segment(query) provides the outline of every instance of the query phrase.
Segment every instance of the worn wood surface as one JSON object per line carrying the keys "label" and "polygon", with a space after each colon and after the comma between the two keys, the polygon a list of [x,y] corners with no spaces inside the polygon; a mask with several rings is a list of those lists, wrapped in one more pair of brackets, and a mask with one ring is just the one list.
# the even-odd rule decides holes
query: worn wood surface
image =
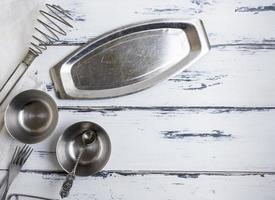
{"label": "worn wood surface", "polygon": [[[60,107],[59,117],[60,116],[59,124],[53,136],[40,144],[35,145],[35,151],[27,164],[24,168],[30,170],[60,171],[55,155],[55,145],[58,138],[62,133],[66,127],[75,122],[82,121],[93,121],[103,126],[110,136],[112,143],[112,155],[105,169],[112,170],[165,170],[186,171],[193,170],[198,171],[225,170],[250,171],[275,171],[275,161],[273,160],[275,139],[273,135],[275,130],[273,120],[275,116],[275,110],[255,110],[251,109],[243,110],[219,109],[183,108],[100,108],[93,107],[80,109],[72,107]],[[5,157],[12,148],[6,148],[2,148],[3,157]],[[3,162],[0,167],[5,168],[7,162]]]}
{"label": "worn wood surface", "polygon": [[[133,1],[119,0],[114,3],[108,0],[94,1],[85,0],[77,1],[58,0],[54,2],[66,7],[76,19],[73,30],[58,43],[48,49],[36,60],[12,93],[11,97],[20,91],[32,88],[38,88],[44,90],[54,98],[59,106],[60,116],[58,127],[52,136],[44,142],[33,146],[35,151],[12,186],[10,193],[22,193],[33,194],[51,198],[58,198],[59,188],[65,175],[57,163],[55,156],[55,148],[56,140],[66,127],[77,121],[88,120],[96,122],[103,126],[109,134],[112,142],[112,155],[104,171],[93,177],[79,178],[75,183],[70,199],[233,199],[274,199],[275,173],[274,145],[275,141],[275,70],[273,66],[275,59],[275,24],[273,20],[275,16],[275,1],[246,0],[242,1],[234,0],[227,1],[217,0],[147,0]],[[212,49],[210,53],[186,71],[151,89],[135,94],[123,97],[103,100],[83,101],[60,100],[55,97],[52,83],[48,72],[51,67],[79,46],[97,35],[120,25],[137,21],[164,17],[201,18],[204,22],[210,41]],[[4,176],[14,143],[3,129],[0,138],[0,176]]]}
{"label": "worn wood surface", "polygon": [[[175,200],[188,199],[192,200],[199,199],[211,200],[230,199],[249,199],[253,200],[266,199],[273,199],[274,195],[274,189],[275,175],[227,173],[218,173],[215,175],[204,173],[180,173],[174,172],[158,173],[122,172],[114,172],[104,171],[94,177],[80,178],[76,181],[68,199],[98,199],[102,200],[117,199],[131,199],[135,200],[144,199],[159,199],[164,200],[171,199]],[[12,185],[11,190],[20,193],[26,194],[26,190],[35,195],[51,198],[58,198],[59,187],[64,178],[62,174],[35,173],[31,172],[22,172],[19,176],[14,184]],[[38,185],[34,191],[33,185]],[[45,191],[51,191],[46,194]]]}

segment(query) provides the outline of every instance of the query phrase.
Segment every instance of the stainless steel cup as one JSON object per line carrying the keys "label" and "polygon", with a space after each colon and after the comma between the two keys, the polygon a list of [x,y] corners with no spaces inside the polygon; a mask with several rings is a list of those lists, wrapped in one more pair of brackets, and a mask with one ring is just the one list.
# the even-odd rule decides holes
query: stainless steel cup
{"label": "stainless steel cup", "polygon": [[74,124],[67,128],[63,134],[59,138],[56,149],[57,159],[60,165],[65,171],[69,173],[73,168],[80,151],[83,146],[81,139],[83,133],[90,130],[96,132],[97,136],[95,141],[93,143],[86,147],[79,161],[76,171],[76,175],[81,176],[89,176],[94,174],[100,171],[107,163],[110,157],[111,151],[111,143],[108,135],[102,127],[95,123],[87,121],[83,121]]}
{"label": "stainless steel cup", "polygon": [[32,144],[40,142],[50,136],[57,124],[58,120],[58,111],[57,106],[53,99],[49,95],[42,91],[38,90],[27,90],[15,96],[9,104],[6,109],[4,118],[5,122],[5,126],[8,133],[14,138],[24,143]]}

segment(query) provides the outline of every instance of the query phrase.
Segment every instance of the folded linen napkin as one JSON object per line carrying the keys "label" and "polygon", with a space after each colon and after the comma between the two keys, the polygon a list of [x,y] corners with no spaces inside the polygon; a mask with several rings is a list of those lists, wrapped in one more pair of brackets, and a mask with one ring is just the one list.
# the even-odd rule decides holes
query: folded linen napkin
{"label": "folded linen napkin", "polygon": [[[27,52],[31,39],[31,35],[33,34],[35,21],[38,15],[39,11],[43,6],[45,2],[41,1],[33,0],[1,0],[0,3],[0,86],[6,81],[8,77]],[[0,168],[5,168],[9,162],[10,157],[6,155],[10,155],[14,148],[14,142],[11,137],[7,134],[5,130],[3,117],[5,109],[11,97],[9,97],[0,107],[0,152]],[[28,89],[39,89],[41,86],[38,81],[35,80],[35,76],[28,79],[33,80],[27,82],[22,86],[18,85],[12,93],[16,94],[21,91]],[[31,76],[26,74],[24,75]]]}
{"label": "folded linen napkin", "polygon": [[25,54],[31,40],[31,36],[33,33],[33,26],[39,10],[41,6],[41,1],[29,0],[1,0],[0,3],[0,66],[0,86],[5,82],[12,71],[23,57]]}

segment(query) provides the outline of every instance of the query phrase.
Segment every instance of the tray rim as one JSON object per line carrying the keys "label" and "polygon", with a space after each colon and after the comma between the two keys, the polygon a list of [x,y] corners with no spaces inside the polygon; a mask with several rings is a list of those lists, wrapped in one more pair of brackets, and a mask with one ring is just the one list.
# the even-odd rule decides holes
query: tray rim
{"label": "tray rim", "polygon": [[[84,45],[77,49],[66,57],[60,62],[49,70],[52,78],[57,96],[63,99],[97,99],[110,98],[122,96],[127,95],[141,91],[153,86],[179,73],[187,68],[202,57],[210,50],[210,46],[206,32],[203,23],[200,19],[175,19],[161,18],[163,19],[158,19],[143,21],[126,25],[110,31],[95,38],[91,40]],[[85,49],[105,38],[126,30],[142,26],[151,25],[161,24],[172,23],[185,25],[187,29],[193,28],[193,33],[195,30],[196,36],[199,39],[195,42],[199,42],[199,51],[194,52],[190,51],[187,56],[178,63],[172,67],[169,74],[165,73],[162,73],[155,77],[142,81],[128,85],[120,87],[108,89],[94,90],[82,90],[75,87],[70,71],[72,69],[68,67],[66,68],[61,66],[68,64],[73,61],[75,62],[85,56],[89,51]],[[189,37],[187,31],[185,31],[189,44],[190,48],[192,48],[191,42]],[[64,85],[65,82],[70,84]]]}

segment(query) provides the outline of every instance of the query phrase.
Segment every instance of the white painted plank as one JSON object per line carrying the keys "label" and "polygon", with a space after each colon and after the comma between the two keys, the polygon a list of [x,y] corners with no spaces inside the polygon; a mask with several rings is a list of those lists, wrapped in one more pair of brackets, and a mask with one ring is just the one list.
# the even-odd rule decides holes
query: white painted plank
{"label": "white painted plank", "polygon": [[[32,170],[61,170],[57,162],[55,155],[55,146],[58,138],[68,126],[79,121],[92,121],[101,125],[109,134],[112,144],[112,152],[110,160],[106,166],[105,170],[164,170],[187,171],[191,170],[200,171],[209,171],[213,170],[224,171],[228,170],[245,171],[275,171],[274,147],[275,139],[274,134],[275,128],[274,124],[275,110],[227,109],[178,109],[174,108],[152,109],[124,109],[120,110],[113,109],[105,110],[92,107],[90,112],[85,108],[82,110],[61,110],[59,123],[57,128],[53,135],[48,139],[40,144],[34,145],[35,151],[26,164],[25,169]],[[4,138],[4,134],[1,134],[1,161],[0,166],[2,169],[7,167],[8,160],[12,150]]]}
{"label": "white painted plank", "polygon": [[[195,176],[156,174],[138,175],[121,175],[118,173],[110,173],[105,176],[99,176],[83,178],[77,178],[74,184],[70,195],[68,199],[96,199],[107,200],[111,199],[118,200],[124,200],[129,199],[133,200],[148,199],[156,199],[165,200],[170,199],[177,200],[188,199],[193,200],[197,199],[212,200],[250,199],[251,200],[271,200],[275,198],[274,190],[275,182],[275,175],[266,175],[263,177],[259,175],[211,175],[203,175]],[[45,174],[25,173],[21,173],[11,187],[9,194],[18,193],[36,195],[49,198],[54,198],[59,199],[58,193],[64,177],[53,174],[51,175]]]}
{"label": "white painted plank", "polygon": [[[275,50],[252,50],[238,49],[234,47],[219,48],[215,48],[201,60],[193,65],[185,72],[183,72],[167,81],[152,88],[132,95],[110,99],[98,100],[66,101],[57,99],[55,95],[49,74],[49,69],[77,47],[65,46],[67,47],[50,47],[50,48],[34,62],[28,73],[35,77],[41,81],[45,90],[48,88],[48,93],[53,96],[60,106],[70,105],[71,106],[169,106],[271,106],[275,107],[275,88],[274,79],[275,68],[273,67]],[[25,83],[29,81],[26,77],[21,83]]]}
{"label": "white painted plank", "polygon": [[[165,17],[198,17],[203,19],[212,45],[218,47],[188,71],[155,88],[130,96],[108,100],[90,101],[65,101],[57,100],[58,106],[91,106],[88,108],[82,107],[81,112],[67,111],[60,111],[60,122],[53,136],[41,144],[34,145],[35,151],[23,170],[61,170],[55,158],[55,141],[67,126],[81,120],[89,120],[97,122],[105,128],[110,135],[113,146],[113,150],[110,162],[106,165],[106,170],[173,170],[177,171],[188,170],[230,170],[275,171],[274,148],[274,109],[266,110],[256,108],[246,111],[236,109],[208,109],[207,106],[274,106],[274,70],[272,64],[274,60],[274,52],[268,48],[274,49],[274,35],[275,27],[273,22],[274,12],[267,5],[273,5],[273,1],[210,1],[193,1],[167,0],[155,1],[151,0],[133,1],[120,0],[113,4],[106,0],[100,1],[67,1],[61,0],[60,4],[68,7],[78,19],[74,30],[66,37],[62,39],[66,42],[84,42],[96,35],[123,24],[147,19]],[[72,192],[71,199],[87,199],[91,198],[106,199],[180,199],[184,198],[191,199],[274,199],[274,176],[243,175],[201,175],[196,178],[181,178],[186,176],[159,174],[140,174],[128,176],[117,173],[107,173],[107,178],[103,175],[78,179]],[[52,47],[36,61],[19,85],[14,93],[30,88],[41,88],[45,90],[50,81],[47,70],[76,47]],[[10,192],[20,192],[58,198],[57,194],[62,181],[61,175],[28,173],[21,173],[12,187]],[[12,149],[7,142],[11,142],[7,135],[1,134],[0,139],[1,150],[0,154],[1,162],[0,167],[6,169]],[[177,109],[178,106],[205,106],[205,109]],[[107,106],[105,110],[100,108],[90,112],[82,112],[95,108],[94,106]],[[153,106],[170,106],[170,108],[146,108]],[[118,108],[112,110],[111,106],[123,106]],[[235,48],[222,46],[238,45]],[[49,94],[54,95],[52,89]]]}
{"label": "white painted plank", "polygon": [[64,40],[68,42],[84,42],[93,37],[104,32],[125,24],[149,19],[169,17],[178,18],[200,18],[204,21],[210,40],[210,44],[219,44],[242,43],[250,42],[265,43],[274,43],[274,39],[275,25],[272,20],[275,15],[273,1],[271,0],[262,1],[258,0],[254,1],[247,0],[243,1],[229,0],[231,1],[198,0],[194,1],[184,0],[142,0],[136,1],[118,0],[115,4],[107,0],[95,1],[84,0],[80,1],[70,1],[60,0],[56,2],[70,10],[77,20],[74,24],[75,28]]}
{"label": "white painted plank", "polygon": [[[116,23],[126,24],[125,20],[138,20],[132,16],[140,15],[134,10],[146,7],[150,7],[165,13],[171,16],[176,16],[185,12],[174,9],[171,14],[169,10],[157,7],[178,4],[193,13],[209,15],[215,15],[215,17],[206,17],[212,20],[221,20],[219,23],[214,21],[209,22],[209,24],[217,27],[216,33],[212,31],[208,32],[216,38],[217,33],[223,32],[235,38],[222,42],[215,42],[213,38],[211,44],[220,48],[215,48],[202,60],[190,68],[188,72],[182,73],[168,82],[152,89],[140,93],[125,97],[108,100],[90,101],[57,101],[61,105],[90,105],[143,106],[198,106],[202,105],[211,106],[274,106],[275,99],[273,79],[274,68],[272,64],[274,61],[274,51],[267,48],[274,48],[272,38],[266,34],[273,33],[274,23],[268,23],[274,14],[272,11],[261,11],[257,14],[251,14],[254,12],[245,12],[244,6],[248,11],[250,7],[260,9],[261,1],[254,1],[254,3],[247,1],[240,2],[236,1],[225,2],[199,1],[183,1],[175,0],[169,4],[166,0],[158,1],[144,1],[132,2],[121,0],[117,2],[114,9],[108,1],[90,1],[84,0],[80,2],[72,1],[68,3],[63,1],[57,2],[72,10],[74,15],[79,17],[83,16],[86,20],[79,19],[77,23],[79,23],[85,27],[83,29],[77,26],[75,30],[67,36],[74,38],[68,40],[83,41],[83,37],[91,37],[86,33],[92,33],[96,30],[103,32],[110,28],[118,26]],[[77,47],[52,47],[36,60],[29,73],[38,73],[37,79],[44,84],[50,84],[48,69]],[[223,20],[218,15],[224,12],[222,16],[226,16],[227,21],[232,19],[232,24],[225,24],[229,30],[219,25]],[[107,26],[104,28],[92,27],[93,22],[87,19],[93,18],[98,26]],[[94,16],[110,16],[113,20],[106,20],[102,24],[102,18]],[[236,48],[232,47],[223,47],[223,43],[224,44],[237,45]],[[31,80],[27,78],[20,84],[25,84]],[[239,33],[246,34],[246,36],[233,36]],[[230,16],[226,12],[234,13],[235,18]],[[243,8],[237,12],[232,7]],[[222,34],[220,37],[225,41],[227,37]],[[271,4],[271,1],[266,1],[265,5]],[[125,12],[120,12],[121,8],[125,8]],[[141,14],[147,18],[148,14]],[[257,43],[258,39],[264,41]],[[106,12],[101,14],[96,12]],[[155,17],[161,17],[161,14]],[[249,34],[255,34],[250,37]],[[253,29],[250,30],[250,25]],[[51,95],[54,95],[51,90]]]}

